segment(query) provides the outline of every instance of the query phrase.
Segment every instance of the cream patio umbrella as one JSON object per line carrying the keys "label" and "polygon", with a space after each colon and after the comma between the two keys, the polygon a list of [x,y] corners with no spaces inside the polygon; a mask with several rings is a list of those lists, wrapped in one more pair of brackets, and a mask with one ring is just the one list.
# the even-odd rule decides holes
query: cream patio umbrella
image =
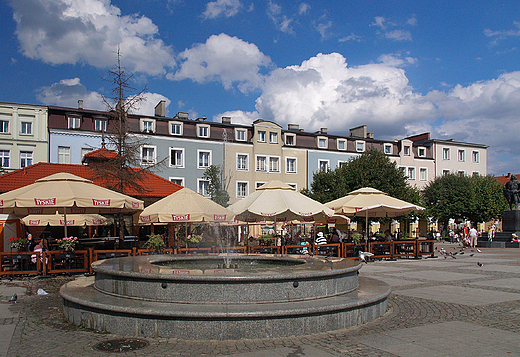
{"label": "cream patio umbrella", "polygon": [[[92,214],[84,213],[86,214],[68,214],[66,222],[67,226],[84,226],[82,225],[92,226],[107,225],[108,220],[104,216],[97,214],[90,213]],[[48,224],[51,226],[65,226],[65,220],[63,214],[46,215],[41,215],[33,214],[22,218],[21,220],[24,225],[29,226],[45,226]]]}
{"label": "cream patio umbrella", "polygon": [[278,222],[282,221],[286,222],[294,220],[310,222],[328,218],[334,215],[334,211],[322,204],[298,192],[292,187],[278,180],[272,180],[261,186],[254,192],[239,201],[228,207],[232,211],[237,215],[236,219],[247,222],[253,222],[267,220]]}
{"label": "cream patio umbrella", "polygon": [[368,187],[364,187],[354,191],[343,197],[324,204],[329,208],[333,209],[336,214],[343,214],[347,216],[360,216],[366,218],[367,234],[368,232],[368,217],[397,217],[409,213],[424,210],[424,208],[419,206],[390,196],[376,189]]}
{"label": "cream patio umbrella", "polygon": [[89,180],[67,173],[62,172],[42,178],[29,185],[4,193],[0,195],[0,213],[12,213],[22,216],[29,214],[53,214],[57,211],[64,213],[64,226],[65,236],[67,236],[67,214],[102,213],[132,213],[143,209],[143,201],[131,197],[94,184]]}
{"label": "cream patio umbrella", "polygon": [[235,214],[231,211],[225,208],[211,200],[188,188],[184,188],[156,202],[145,208],[139,217],[139,223],[143,224],[156,223],[177,223],[184,222],[188,223],[199,222],[229,222],[234,220]]}

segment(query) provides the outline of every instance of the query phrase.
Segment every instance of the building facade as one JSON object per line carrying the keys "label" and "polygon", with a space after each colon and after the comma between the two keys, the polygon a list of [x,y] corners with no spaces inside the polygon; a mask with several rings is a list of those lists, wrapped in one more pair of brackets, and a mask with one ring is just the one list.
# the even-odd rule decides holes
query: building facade
{"label": "building facade", "polygon": [[9,172],[32,165],[39,162],[47,162],[49,158],[48,153],[48,110],[46,106],[15,103],[6,103],[4,102],[0,104],[0,165],[4,172]]}

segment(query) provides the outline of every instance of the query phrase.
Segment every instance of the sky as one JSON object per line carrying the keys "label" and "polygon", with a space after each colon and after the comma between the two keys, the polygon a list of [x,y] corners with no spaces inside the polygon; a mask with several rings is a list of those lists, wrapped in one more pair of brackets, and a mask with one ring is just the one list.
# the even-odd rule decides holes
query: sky
{"label": "sky", "polygon": [[119,47],[122,67],[133,76],[131,95],[144,90],[145,98],[137,112],[153,116],[155,104],[165,99],[169,118],[180,111],[189,113],[191,119],[205,116],[211,121],[220,121],[222,116],[230,116],[233,123],[249,124],[258,119],[274,121],[284,128],[289,124],[297,124],[308,133],[326,127],[332,135],[349,135],[349,128],[366,124],[377,140],[392,140],[427,132],[435,139],[449,139],[488,146],[488,174],[501,175],[520,172],[520,60],[520,4],[517,0],[503,1],[402,0],[398,1],[195,0],[1,0],[0,5],[0,64],[1,72],[0,101],[76,107],[79,99],[84,100],[84,108],[106,110],[101,96],[112,96],[109,71],[115,67]]}

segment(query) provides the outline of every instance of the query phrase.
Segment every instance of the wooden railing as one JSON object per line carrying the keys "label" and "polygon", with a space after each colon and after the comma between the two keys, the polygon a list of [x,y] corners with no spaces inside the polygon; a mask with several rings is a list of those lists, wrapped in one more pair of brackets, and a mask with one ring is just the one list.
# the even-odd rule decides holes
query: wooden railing
{"label": "wooden railing", "polygon": [[[333,256],[351,259],[358,259],[359,251],[368,251],[374,254],[370,259],[421,258],[425,256],[434,257],[434,240],[409,240],[405,241],[377,242],[362,243],[357,245],[353,243],[338,243],[322,245],[314,245],[310,244],[302,245],[272,246],[240,246],[227,248],[217,247],[196,247],[161,250],[161,254],[218,254],[224,252],[235,254],[313,254],[319,256]],[[70,274],[93,273],[91,266],[93,262],[100,260],[121,257],[153,254],[157,252],[134,248],[121,250],[79,250],[72,252],[60,251],[40,252],[0,252],[0,276],[19,275],[46,275],[63,273]]]}

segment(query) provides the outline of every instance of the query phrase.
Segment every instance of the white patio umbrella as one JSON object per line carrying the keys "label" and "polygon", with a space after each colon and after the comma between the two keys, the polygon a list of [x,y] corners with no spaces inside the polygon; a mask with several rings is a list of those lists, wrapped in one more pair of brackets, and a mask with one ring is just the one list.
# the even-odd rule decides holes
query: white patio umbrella
{"label": "white patio umbrella", "polygon": [[398,199],[388,195],[383,192],[373,188],[366,187],[351,192],[347,195],[341,198],[332,201],[325,204],[329,208],[333,209],[335,213],[342,214],[349,216],[360,216],[366,218],[366,225],[368,233],[368,217],[397,217],[409,213],[424,210],[424,208],[420,206]]}
{"label": "white patio umbrella", "polygon": [[229,222],[234,220],[235,214],[231,211],[225,208],[211,200],[188,188],[183,188],[145,208],[139,217],[139,223],[143,224],[156,223],[203,222]]}
{"label": "white patio umbrella", "polygon": [[89,180],[67,173],[62,172],[42,178],[29,185],[4,193],[0,195],[0,213],[12,213],[22,216],[29,214],[53,214],[57,211],[64,213],[64,232],[67,237],[67,214],[102,213],[132,213],[143,209],[143,201],[131,197],[94,184]]}
{"label": "white patio umbrella", "polygon": [[[51,226],[65,226],[65,220],[63,214],[46,215],[38,215],[34,214],[32,215],[28,215],[21,219],[24,225],[29,226],[45,226],[48,224]],[[108,220],[104,216],[97,214],[89,214],[68,214],[66,224],[68,226],[84,226],[82,225],[92,226],[107,225]]]}
{"label": "white patio umbrella", "polygon": [[236,219],[247,222],[253,222],[267,220],[271,220],[276,222],[296,220],[310,222],[328,218],[333,216],[334,212],[324,205],[298,192],[292,187],[278,180],[272,180],[261,186],[254,192],[227,208],[237,214]]}

